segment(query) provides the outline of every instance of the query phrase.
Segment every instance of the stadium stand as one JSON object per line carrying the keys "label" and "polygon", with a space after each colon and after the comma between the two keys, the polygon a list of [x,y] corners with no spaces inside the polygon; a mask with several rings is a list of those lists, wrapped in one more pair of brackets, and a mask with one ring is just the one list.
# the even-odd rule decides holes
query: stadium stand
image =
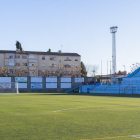
{"label": "stadium stand", "polygon": [[[136,77],[140,77],[140,72],[139,74],[140,70],[140,67],[133,72],[127,76],[127,78]],[[138,75],[137,76],[137,74],[138,74]]]}
{"label": "stadium stand", "polygon": [[69,92],[67,93],[72,92],[76,89],[80,90],[79,91],[79,92],[88,93],[103,93],[120,94],[140,94],[140,67],[137,69],[129,75],[127,77],[123,78],[122,82],[118,84],[101,85],[100,84],[102,83],[96,83],[93,85],[89,85],[89,82],[87,85],[83,85],[70,90],[71,91],[67,91]]}
{"label": "stadium stand", "polygon": [[123,78],[123,82],[122,80],[121,84],[115,84],[107,85],[103,85],[97,86],[89,91],[91,93],[108,93],[123,94],[140,94],[140,67],[137,69],[125,78]]}

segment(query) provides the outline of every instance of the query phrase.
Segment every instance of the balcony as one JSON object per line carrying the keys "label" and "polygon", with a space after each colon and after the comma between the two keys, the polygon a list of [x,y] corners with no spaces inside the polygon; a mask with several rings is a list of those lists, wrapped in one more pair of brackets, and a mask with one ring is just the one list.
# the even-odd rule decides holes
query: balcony
{"label": "balcony", "polygon": [[29,63],[37,63],[39,61],[36,59],[29,59]]}
{"label": "balcony", "polygon": [[14,62],[15,59],[13,58],[7,58],[6,57],[5,62]]}

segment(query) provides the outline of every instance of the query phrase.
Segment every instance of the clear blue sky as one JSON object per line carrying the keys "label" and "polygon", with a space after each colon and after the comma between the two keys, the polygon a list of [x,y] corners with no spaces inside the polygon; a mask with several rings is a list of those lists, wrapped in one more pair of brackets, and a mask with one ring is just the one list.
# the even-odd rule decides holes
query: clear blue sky
{"label": "clear blue sky", "polygon": [[[47,51],[50,47],[53,52],[55,52],[61,49],[61,45],[63,45],[62,50],[64,52],[73,52],[77,53],[81,55],[81,60],[86,64],[95,64],[100,66],[102,61],[102,68],[103,74],[107,74],[107,60],[110,62],[112,58],[112,35],[110,32],[110,26],[118,26],[118,31],[116,35],[116,48],[117,70],[124,70],[124,67],[121,65],[125,65],[128,72],[130,71],[130,67],[134,62],[139,62],[140,50],[140,0],[10,0],[0,0],[0,50],[15,50],[16,46],[15,45],[16,40],[20,41],[24,50],[27,51]],[[102,70],[98,70],[98,74],[100,74]]]}

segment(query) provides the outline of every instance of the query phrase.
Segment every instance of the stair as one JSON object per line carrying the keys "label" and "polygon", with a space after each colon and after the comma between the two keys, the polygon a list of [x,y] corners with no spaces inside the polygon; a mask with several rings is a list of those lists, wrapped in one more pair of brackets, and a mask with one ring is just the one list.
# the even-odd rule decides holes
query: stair
{"label": "stair", "polygon": [[108,89],[111,85],[109,85],[109,86],[104,89],[104,90]]}
{"label": "stair", "polygon": [[95,86],[91,89],[90,90],[90,91],[94,89],[96,86]]}

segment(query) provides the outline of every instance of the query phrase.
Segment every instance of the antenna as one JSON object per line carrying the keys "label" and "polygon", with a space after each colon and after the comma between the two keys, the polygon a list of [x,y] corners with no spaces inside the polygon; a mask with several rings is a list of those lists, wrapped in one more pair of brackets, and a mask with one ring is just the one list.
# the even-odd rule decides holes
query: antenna
{"label": "antenna", "polygon": [[62,46],[64,45],[61,45],[61,53],[62,51]]}

